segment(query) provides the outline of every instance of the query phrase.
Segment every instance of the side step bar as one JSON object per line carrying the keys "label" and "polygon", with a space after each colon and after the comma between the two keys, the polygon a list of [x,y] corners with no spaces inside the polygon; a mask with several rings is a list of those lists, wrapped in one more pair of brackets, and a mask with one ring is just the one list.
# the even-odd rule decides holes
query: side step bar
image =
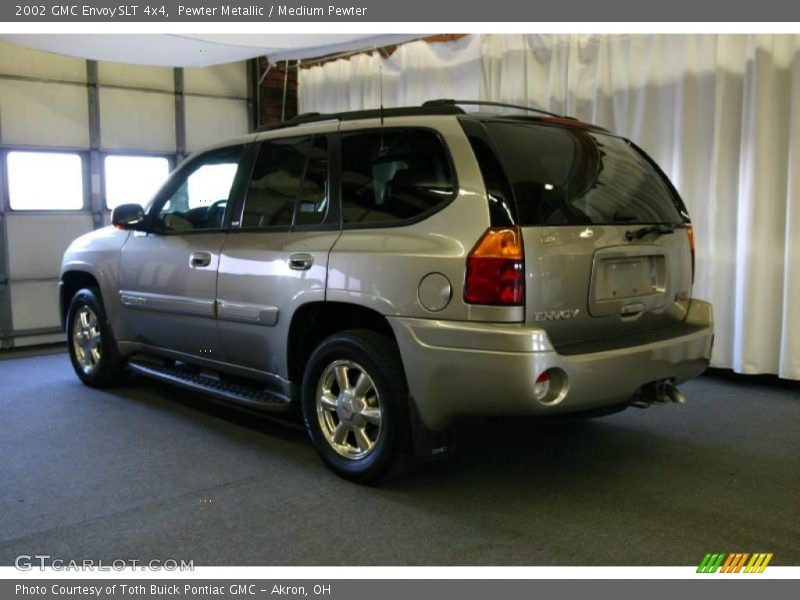
{"label": "side step bar", "polygon": [[247,406],[252,409],[269,412],[288,412],[292,405],[288,399],[268,391],[239,384],[220,381],[177,366],[168,366],[142,360],[131,360],[128,364],[129,369],[136,373],[225,401]]}

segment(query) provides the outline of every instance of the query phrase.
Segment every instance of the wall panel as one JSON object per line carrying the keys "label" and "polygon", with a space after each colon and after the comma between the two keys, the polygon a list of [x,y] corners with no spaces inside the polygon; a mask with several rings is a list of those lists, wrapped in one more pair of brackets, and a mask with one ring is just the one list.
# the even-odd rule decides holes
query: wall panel
{"label": "wall panel", "polygon": [[247,133],[248,129],[247,103],[240,100],[230,100],[187,96],[185,104],[186,116],[186,142],[188,151],[194,151],[207,145],[222,141],[229,138]]}
{"label": "wall panel", "polygon": [[174,96],[164,94],[100,87],[100,117],[101,145],[103,149],[114,149],[174,152],[176,148],[175,139],[175,119]]}
{"label": "wall panel", "polygon": [[174,91],[174,72],[173,68],[143,66],[118,63],[100,62],[98,66],[98,77],[100,85],[104,85],[160,90],[171,93]]}
{"label": "wall panel", "polygon": [[18,45],[0,41],[0,73],[20,77],[67,81],[86,83],[86,65],[85,60],[29,49]]}
{"label": "wall panel", "polygon": [[58,286],[57,281],[14,283],[10,284],[10,290],[13,330],[18,331],[51,327],[55,328],[60,326],[60,321],[58,301]]}
{"label": "wall panel", "polygon": [[7,145],[86,148],[89,144],[88,109],[87,93],[85,86],[11,80],[0,80],[0,142]]}
{"label": "wall panel", "polygon": [[49,277],[58,278],[61,256],[73,239],[92,230],[92,217],[84,212],[72,215],[35,215],[11,214],[7,216],[7,242],[9,249],[9,276],[11,280]]}
{"label": "wall panel", "polygon": [[184,85],[186,94],[204,94],[247,99],[247,71],[246,62],[234,63],[204,68],[190,68],[184,69]]}

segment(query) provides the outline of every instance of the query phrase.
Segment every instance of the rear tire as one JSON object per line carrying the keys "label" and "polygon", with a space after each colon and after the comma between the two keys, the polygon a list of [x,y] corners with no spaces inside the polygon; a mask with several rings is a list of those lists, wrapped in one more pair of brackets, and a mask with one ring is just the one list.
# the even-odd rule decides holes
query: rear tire
{"label": "rear tire", "polygon": [[86,386],[101,388],[114,385],[125,375],[124,364],[119,355],[106,315],[99,292],[96,288],[86,288],[79,290],[71,300],[66,319],[68,347],[72,365],[77,375]]}
{"label": "rear tire", "polygon": [[353,330],[336,334],[323,340],[309,358],[303,378],[301,403],[305,426],[320,457],[338,476],[359,483],[375,482],[402,471],[410,462],[410,433],[407,386],[399,353],[393,340],[370,330]]}

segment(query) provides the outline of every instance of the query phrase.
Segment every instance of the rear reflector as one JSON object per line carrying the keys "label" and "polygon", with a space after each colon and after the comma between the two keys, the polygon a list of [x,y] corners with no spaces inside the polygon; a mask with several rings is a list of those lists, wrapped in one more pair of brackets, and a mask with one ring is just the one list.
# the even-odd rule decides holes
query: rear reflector
{"label": "rear reflector", "polygon": [[534,395],[537,400],[541,401],[546,398],[550,390],[550,374],[546,371],[539,375],[535,381],[534,390]]}
{"label": "rear reflector", "polygon": [[525,279],[524,254],[521,231],[516,225],[509,227],[492,227],[486,231],[468,255],[465,282],[464,298],[466,303],[492,305],[515,306],[524,304],[524,285]]}
{"label": "rear reflector", "polygon": [[695,277],[695,239],[692,225],[688,224],[686,226],[686,230],[690,247],[691,257],[691,263],[692,283],[694,283]]}

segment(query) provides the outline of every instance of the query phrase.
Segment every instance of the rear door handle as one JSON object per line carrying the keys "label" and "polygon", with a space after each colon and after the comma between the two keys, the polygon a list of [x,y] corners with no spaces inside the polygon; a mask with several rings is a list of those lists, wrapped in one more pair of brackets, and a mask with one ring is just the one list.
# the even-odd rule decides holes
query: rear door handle
{"label": "rear door handle", "polygon": [[313,264],[314,260],[313,255],[305,253],[299,253],[293,254],[289,257],[289,265],[291,269],[296,270],[306,270],[310,269]]}
{"label": "rear door handle", "polygon": [[195,252],[190,255],[190,266],[193,268],[206,267],[210,265],[211,261],[211,254],[207,252]]}

